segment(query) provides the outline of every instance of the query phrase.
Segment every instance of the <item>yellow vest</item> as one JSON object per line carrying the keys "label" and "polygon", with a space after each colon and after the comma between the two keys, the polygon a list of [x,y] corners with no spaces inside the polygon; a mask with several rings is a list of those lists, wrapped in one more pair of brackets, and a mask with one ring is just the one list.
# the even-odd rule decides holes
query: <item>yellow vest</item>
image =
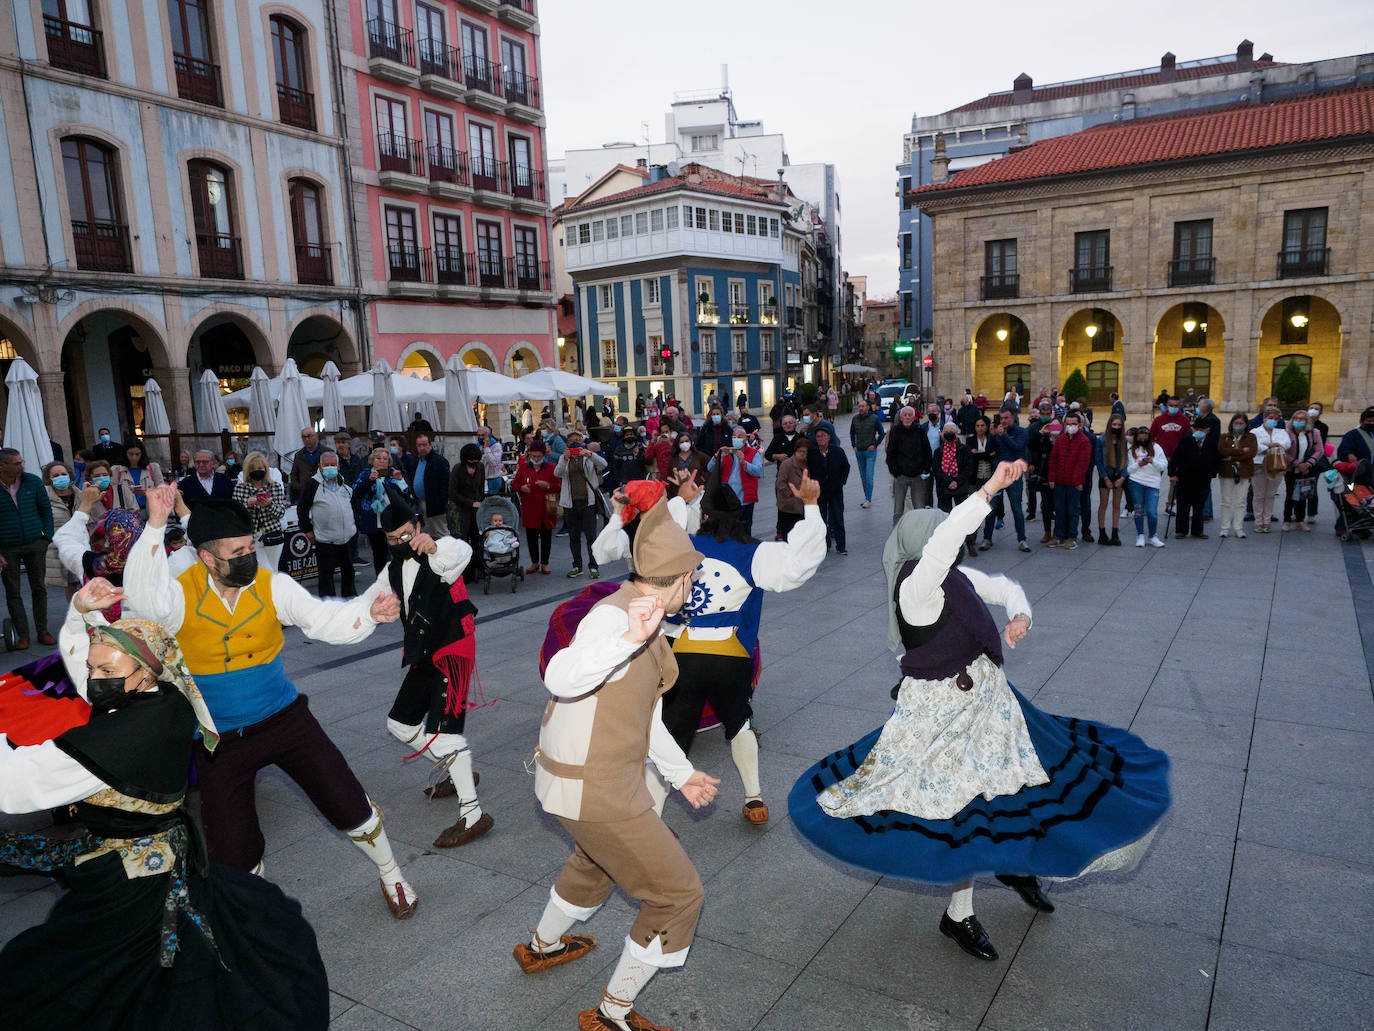
{"label": "yellow vest", "polygon": [[190,672],[194,675],[223,673],[243,670],[270,663],[282,649],[285,638],[272,601],[270,571],[260,568],[252,585],[241,590],[235,611],[231,614],[209,584],[208,569],[197,561],[177,579],[185,595],[185,616],[177,637]]}

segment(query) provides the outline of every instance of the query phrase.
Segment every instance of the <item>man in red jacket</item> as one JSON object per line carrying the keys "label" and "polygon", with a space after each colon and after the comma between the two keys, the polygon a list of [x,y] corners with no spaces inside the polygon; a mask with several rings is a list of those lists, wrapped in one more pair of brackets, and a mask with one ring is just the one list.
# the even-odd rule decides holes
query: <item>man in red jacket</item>
{"label": "man in red jacket", "polygon": [[1068,551],[1077,547],[1078,522],[1083,485],[1093,458],[1093,447],[1082,429],[1082,419],[1077,411],[1070,411],[1065,415],[1063,432],[1055,442],[1049,455],[1048,478],[1053,491],[1056,538],[1046,543],[1050,548],[1061,545]]}
{"label": "man in red jacket", "polygon": [[[1159,445],[1167,459],[1172,459],[1174,451],[1180,442],[1192,432],[1191,420],[1182,410],[1180,399],[1176,396],[1170,395],[1166,400],[1163,412],[1154,418],[1150,428],[1153,441]],[[1167,514],[1173,514],[1176,485],[1171,481],[1165,508]]]}

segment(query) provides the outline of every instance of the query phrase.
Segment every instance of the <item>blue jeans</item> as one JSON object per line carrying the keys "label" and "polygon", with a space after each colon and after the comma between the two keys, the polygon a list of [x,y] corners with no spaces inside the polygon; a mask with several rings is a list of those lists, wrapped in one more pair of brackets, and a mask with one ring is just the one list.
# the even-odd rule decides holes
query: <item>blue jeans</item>
{"label": "blue jeans", "polygon": [[1134,511],[1134,519],[1138,536],[1144,533],[1148,522],[1149,537],[1157,536],[1158,519],[1157,515],[1160,492],[1158,488],[1149,488],[1132,480],[1128,480],[1128,489]]}
{"label": "blue jeans", "polygon": [[1059,483],[1054,486],[1055,524],[1055,537],[1062,541],[1073,540],[1077,538],[1081,500],[1078,490],[1067,484]]}
{"label": "blue jeans", "polygon": [[877,451],[860,450],[856,454],[857,463],[866,502],[871,502],[874,482],[874,468]]}
{"label": "blue jeans", "polygon": [[1025,510],[1022,502],[1023,496],[1024,482],[1022,478],[1017,478],[1003,490],[1006,500],[1006,504],[1011,508],[1018,542],[1026,540]]}
{"label": "blue jeans", "polygon": [[497,477],[487,477],[486,482],[486,494],[489,496],[499,495],[503,482],[502,477]]}

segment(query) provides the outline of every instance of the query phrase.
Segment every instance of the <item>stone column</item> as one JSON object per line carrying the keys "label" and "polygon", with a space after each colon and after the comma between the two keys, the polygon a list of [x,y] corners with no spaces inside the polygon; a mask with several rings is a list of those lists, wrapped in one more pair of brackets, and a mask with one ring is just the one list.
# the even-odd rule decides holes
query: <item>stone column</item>
{"label": "stone column", "polygon": [[[69,431],[69,422],[66,398],[64,387],[65,378],[62,372],[39,372],[38,376],[40,392],[46,424],[51,438],[61,446],[67,463],[73,459],[72,443]],[[41,470],[28,470],[37,473]]]}

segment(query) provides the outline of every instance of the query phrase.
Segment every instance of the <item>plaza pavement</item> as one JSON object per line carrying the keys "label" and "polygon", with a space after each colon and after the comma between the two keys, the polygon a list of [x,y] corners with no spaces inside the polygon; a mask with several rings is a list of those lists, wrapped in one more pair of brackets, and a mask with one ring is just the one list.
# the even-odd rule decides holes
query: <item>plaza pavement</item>
{"label": "plaza pavement", "polygon": [[[637,1004],[653,1020],[680,1029],[1115,1029],[1253,1031],[1368,1027],[1374,1008],[1374,956],[1364,936],[1374,920],[1374,708],[1370,678],[1374,647],[1374,545],[1340,545],[1331,533],[1328,498],[1312,535],[1252,535],[1245,541],[1170,541],[1164,550],[1090,547],[1017,553],[1010,523],[976,565],[1019,579],[1034,605],[1034,630],[1007,658],[1008,677],[1040,707],[1128,726],[1173,757],[1174,806],[1136,872],[1053,886],[1054,915],[1036,915],[996,881],[980,882],[974,905],[1002,956],[995,964],[969,959],[935,930],[946,892],[856,872],[820,855],[801,841],[786,818],[785,793],[814,759],[857,738],[887,718],[897,664],[883,647],[887,606],[878,557],[890,525],[888,479],[880,467],[873,509],[861,510],[857,469],[848,487],[849,556],[829,556],[810,586],[764,603],[763,674],[755,702],[769,825],[755,828],[740,817],[741,790],[719,731],[700,736],[693,754],[698,766],[724,778],[717,804],[700,813],[671,798],[666,816],[702,873],[707,902],[687,966],[658,975]],[[539,812],[527,771],[544,699],[536,658],[552,605],[586,584],[567,580],[567,538],[555,538],[554,576],[527,579],[516,594],[477,592],[480,685],[491,705],[468,715],[483,806],[497,821],[489,836],[452,853],[428,847],[457,807],[421,796],[426,773],[383,730],[399,675],[399,630],[390,626],[352,649],[309,644],[289,630],[286,666],[381,807],[400,860],[423,900],[412,921],[390,921],[369,866],[277,770],[259,778],[259,806],[268,842],[265,873],[301,901],[320,938],[338,1030],[574,1028],[578,1011],[596,1003],[630,922],[634,904],[619,893],[585,926],[602,944],[586,961],[526,978],[509,954],[538,918],[570,842],[555,821]],[[58,893],[43,878],[0,879],[0,941],[42,918]],[[754,526],[774,525],[771,472]]]}

